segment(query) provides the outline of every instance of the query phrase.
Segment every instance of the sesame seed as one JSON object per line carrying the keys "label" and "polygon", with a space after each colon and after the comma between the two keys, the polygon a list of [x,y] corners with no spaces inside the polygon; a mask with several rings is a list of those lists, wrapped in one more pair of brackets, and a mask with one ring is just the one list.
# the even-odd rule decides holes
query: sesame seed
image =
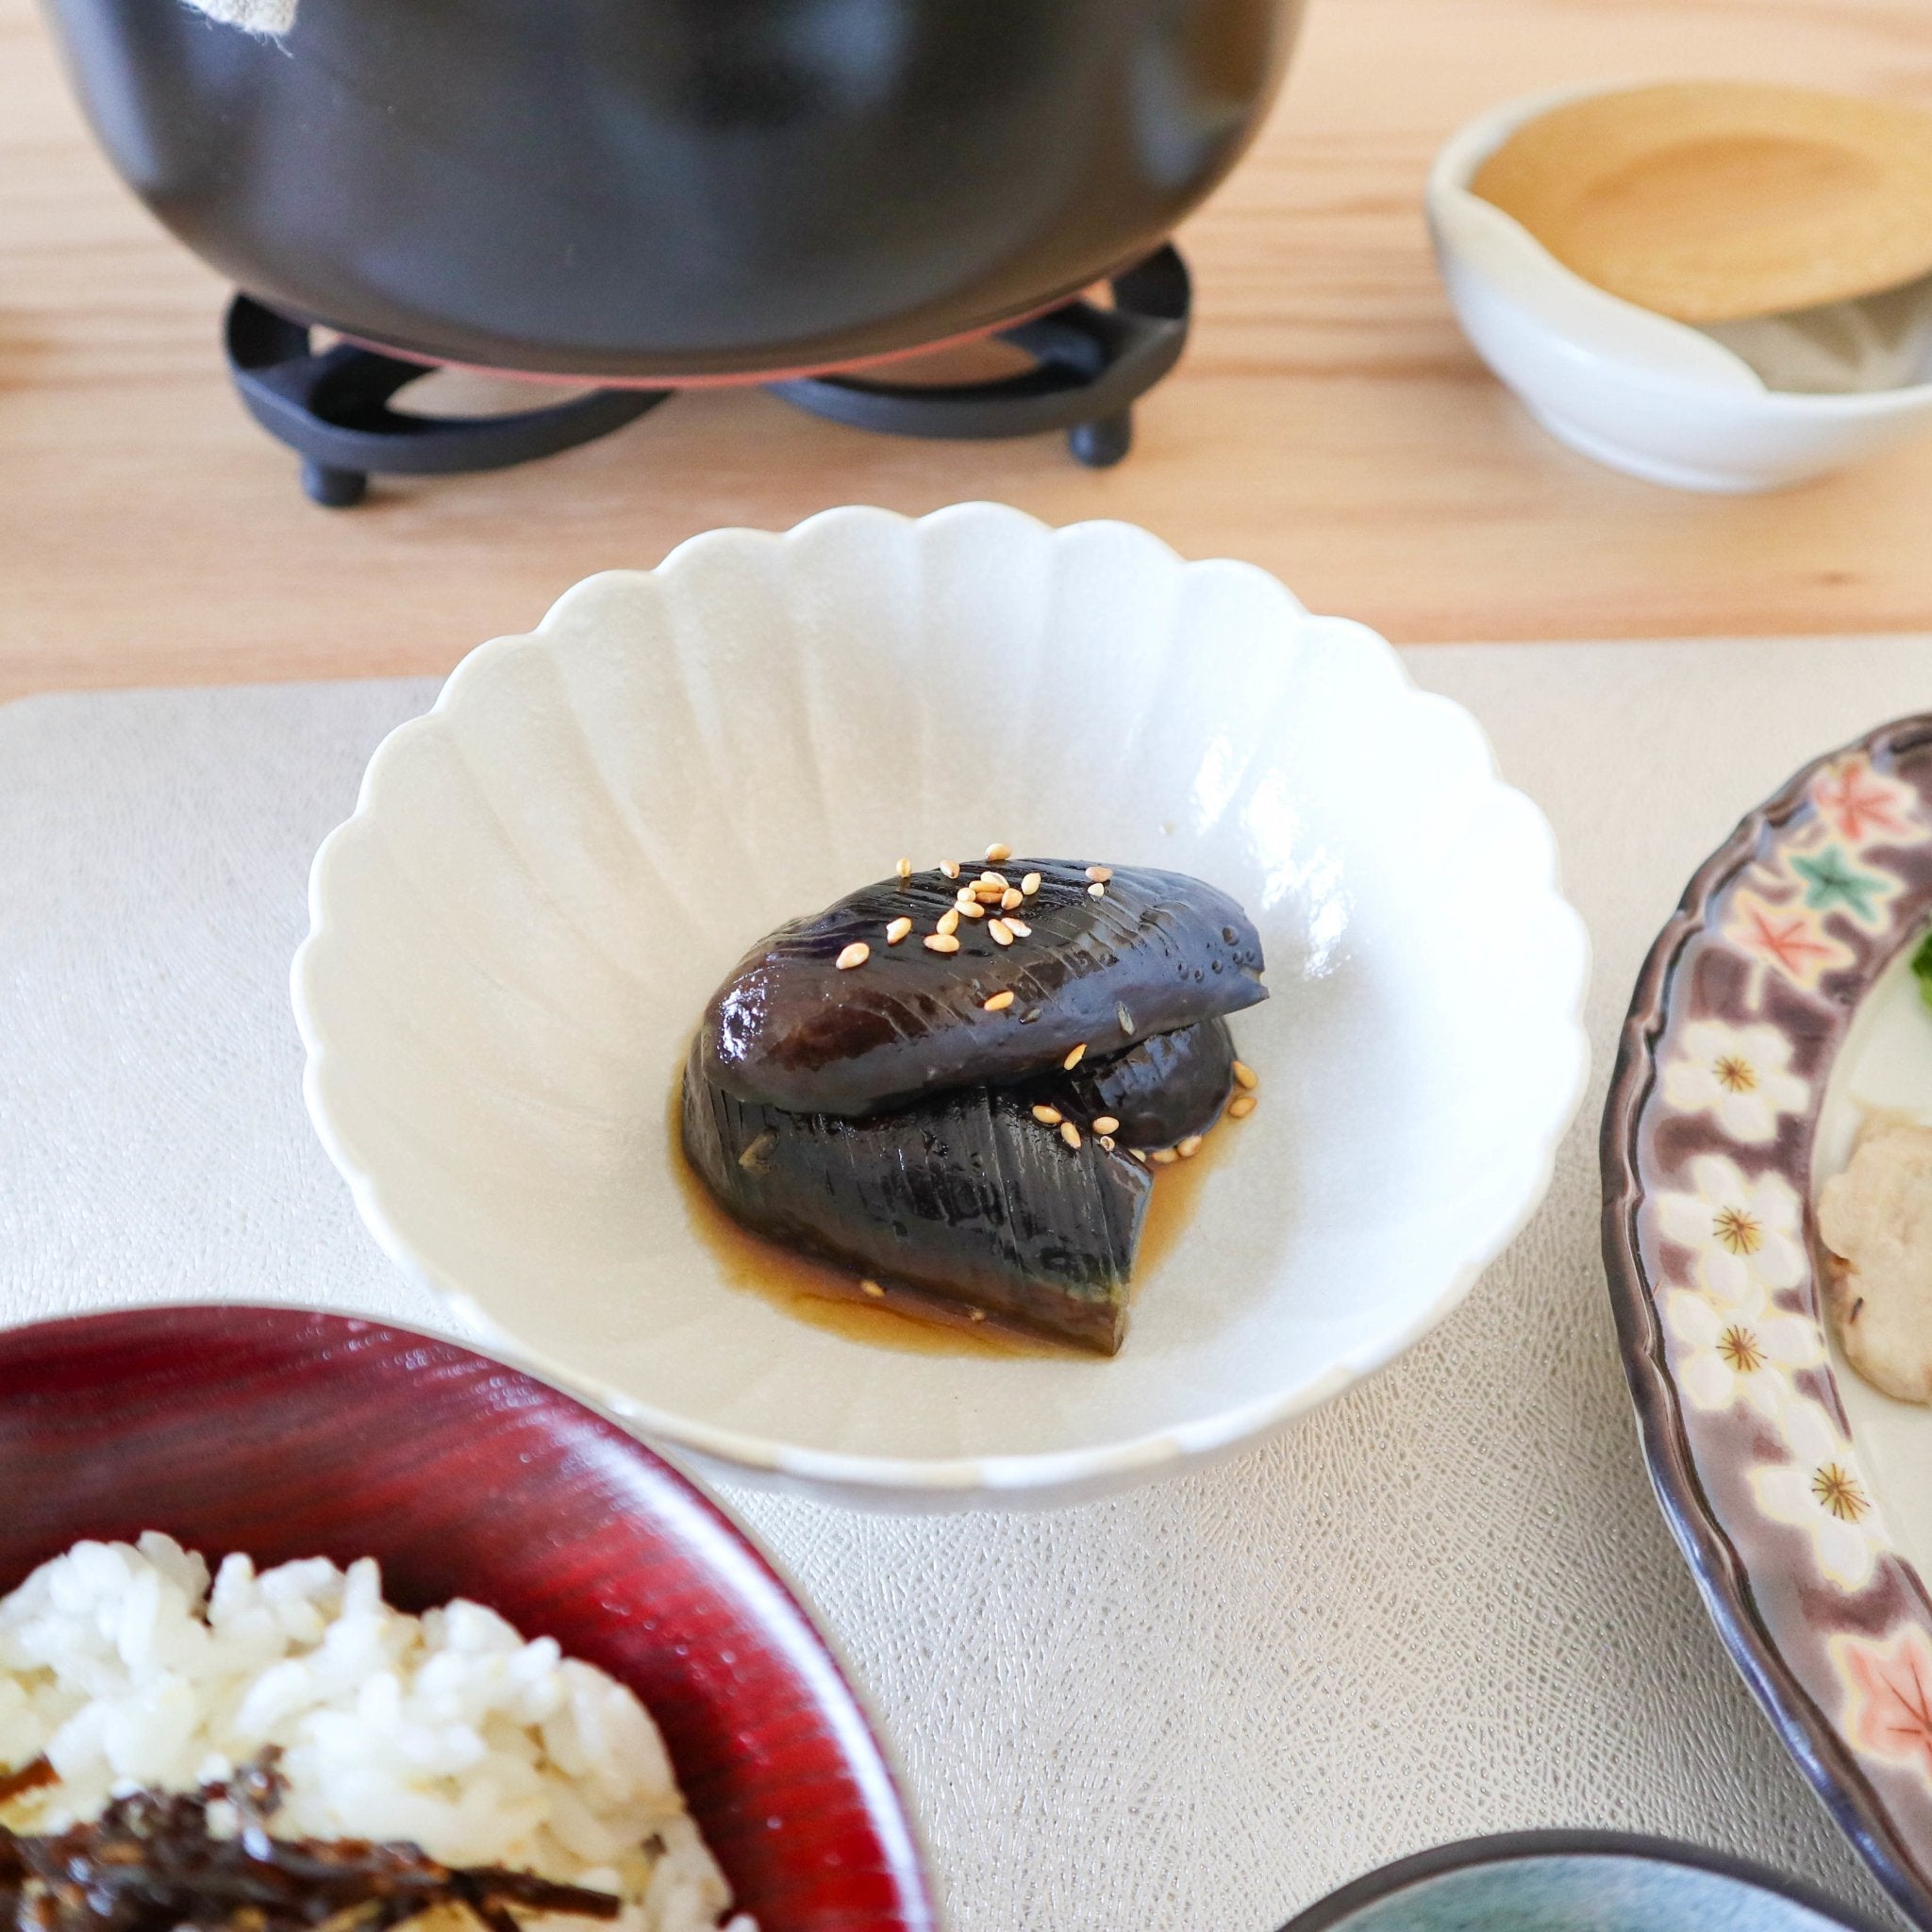
{"label": "sesame seed", "polygon": [[853,941],[841,950],[835,962],[838,970],[844,971],[855,969],[864,964],[870,957],[871,950],[869,945],[862,941]]}
{"label": "sesame seed", "polygon": [[1148,1158],[1154,1162],[1161,1164],[1174,1164],[1179,1158],[1175,1151],[1170,1148],[1151,1150]]}
{"label": "sesame seed", "polygon": [[1061,1124],[1064,1117],[1058,1109],[1047,1105],[1035,1105],[1032,1108],[1033,1118],[1041,1124],[1056,1126]]}
{"label": "sesame seed", "polygon": [[1003,909],[1009,911],[1017,908],[1024,903],[1024,894],[1017,889],[1008,887],[1003,893],[1000,900]]}
{"label": "sesame seed", "polygon": [[977,1308],[969,1310],[969,1320],[975,1323],[984,1322],[987,1318],[985,1310]]}
{"label": "sesame seed", "polygon": [[962,906],[974,903],[976,899],[977,888],[970,883],[959,886],[956,892],[955,903]]}
{"label": "sesame seed", "polygon": [[990,906],[999,905],[1005,897],[1005,889],[995,886],[981,885],[975,886],[973,890],[973,897],[977,901]]}
{"label": "sesame seed", "polygon": [[1032,931],[1030,925],[1017,919],[1008,916],[1003,922],[1010,933],[1017,937],[1023,938],[1031,937]]}
{"label": "sesame seed", "polygon": [[911,875],[912,868],[909,858],[901,856],[896,862],[896,870],[897,875],[902,882],[909,880]]}
{"label": "sesame seed", "polygon": [[949,878],[958,878],[960,872],[960,866],[958,860],[944,859],[940,862],[940,869],[942,874]]}
{"label": "sesame seed", "polygon": [[1258,1101],[1251,1094],[1244,1093],[1236,1096],[1228,1103],[1227,1111],[1230,1117],[1237,1120],[1244,1119],[1255,1111]]}
{"label": "sesame seed", "polygon": [[886,928],[887,941],[889,945],[896,945],[911,933],[913,923],[909,917],[902,916],[891,920]]}
{"label": "sesame seed", "polygon": [[1091,865],[1086,869],[1086,875],[1089,879],[1097,883],[1105,884],[1113,877],[1112,868],[1102,865]]}
{"label": "sesame seed", "polygon": [[863,1292],[869,1296],[882,1298],[885,1291],[881,1285],[875,1280],[869,1279],[862,1279],[859,1285]]}
{"label": "sesame seed", "polygon": [[1024,895],[1031,896],[1039,891],[1041,882],[1041,874],[1037,871],[1026,874],[1023,878],[1020,889]]}
{"label": "sesame seed", "polygon": [[944,912],[937,921],[936,927],[937,932],[942,935],[950,935],[956,932],[959,922],[959,913],[957,908]]}
{"label": "sesame seed", "polygon": [[1258,1088],[1258,1076],[1253,1069],[1241,1059],[1235,1059],[1232,1064],[1232,1071],[1235,1080],[1242,1089],[1252,1091]]}
{"label": "sesame seed", "polygon": [[1059,1128],[1060,1137],[1069,1147],[1077,1149],[1081,1143],[1079,1129],[1072,1122],[1062,1122]]}
{"label": "sesame seed", "polygon": [[1089,896],[1096,898],[1104,897],[1106,889],[1104,883],[1095,883],[1091,885],[1087,889]]}
{"label": "sesame seed", "polygon": [[1126,1150],[1133,1158],[1143,1165],[1147,1165],[1148,1156],[1143,1150],[1137,1148],[1131,1148]]}
{"label": "sesame seed", "polygon": [[1077,1065],[1086,1053],[1086,1045],[1084,1042],[1074,1046],[1066,1056],[1062,1062],[1063,1070],[1070,1071]]}
{"label": "sesame seed", "polygon": [[1095,1134],[1104,1136],[1116,1134],[1120,1126],[1119,1119],[1110,1115],[1104,1115],[1092,1121],[1092,1130]]}
{"label": "sesame seed", "polygon": [[1110,1135],[1104,1134],[1099,1136],[1098,1142],[1101,1147],[1109,1152],[1113,1151],[1116,1145],[1114,1138]]}
{"label": "sesame seed", "polygon": [[957,908],[958,911],[967,919],[974,921],[983,920],[987,915],[984,908],[975,902],[960,902]]}
{"label": "sesame seed", "polygon": [[1011,858],[1011,849],[1009,845],[997,842],[987,847],[985,857],[989,862],[997,863]]}
{"label": "sesame seed", "polygon": [[1014,936],[1004,920],[994,917],[988,923],[988,932],[996,943],[1002,946],[1011,946]]}
{"label": "sesame seed", "polygon": [[1133,1019],[1124,1003],[1117,1002],[1116,1010],[1117,1022],[1123,1033],[1132,1037],[1135,1030]]}
{"label": "sesame seed", "polygon": [[937,932],[924,937],[923,943],[925,949],[941,954],[951,954],[958,951],[960,942],[957,938],[949,934]]}
{"label": "sesame seed", "polygon": [[983,1009],[991,1012],[1003,1011],[1014,1004],[1016,995],[1012,991],[1008,990],[993,994],[983,1002]]}
{"label": "sesame seed", "polygon": [[1008,883],[1003,874],[995,871],[988,871],[983,873],[977,882],[980,887],[992,887],[1004,892]]}
{"label": "sesame seed", "polygon": [[1185,1138],[1177,1143],[1175,1151],[1182,1159],[1192,1158],[1203,1143],[1205,1136],[1196,1134]]}

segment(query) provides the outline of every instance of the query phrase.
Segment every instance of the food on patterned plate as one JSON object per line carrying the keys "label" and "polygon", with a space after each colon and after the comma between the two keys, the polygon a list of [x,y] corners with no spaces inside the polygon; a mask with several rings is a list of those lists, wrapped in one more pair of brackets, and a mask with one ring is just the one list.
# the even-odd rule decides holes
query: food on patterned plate
{"label": "food on patterned plate", "polygon": [[216,1573],[167,1537],[149,1532],[136,1545],[78,1542],[0,1600],[0,1918],[45,1932],[291,1932],[312,1925],[364,1932],[436,1918],[428,1932],[584,1932],[588,1922],[611,1921],[624,1932],[710,1932],[729,1902],[729,1889],[689,1816],[654,1722],[629,1689],[543,1638],[529,1641],[485,1607],[459,1600],[415,1618],[387,1605],[375,1562],[294,1561],[258,1574],[246,1556],[228,1555]]}
{"label": "food on patterned plate", "polygon": [[982,868],[950,860],[920,874],[902,859],[896,874],[779,929],[752,951],[711,1000],[684,1074],[681,1137],[688,1159],[724,1208],[754,1230],[854,1271],[848,1292],[924,1318],[994,1323],[1112,1355],[1124,1337],[1129,1280],[1153,1180],[1149,1168],[1191,1157],[1218,1118],[1252,1112],[1256,1076],[1237,1059],[1224,1017],[1266,998],[1259,937],[1240,906],[1216,889],[1178,874],[1060,860],[1017,859],[995,844]]}
{"label": "food on patterned plate", "polygon": [[1825,1182],[1818,1201],[1818,1229],[1833,1261],[1827,1273],[1825,1300],[1838,1338],[1852,1367],[1881,1391],[1903,1401],[1932,1404],[1932,1128],[1880,1112],[1866,1122],[1847,1168]]}

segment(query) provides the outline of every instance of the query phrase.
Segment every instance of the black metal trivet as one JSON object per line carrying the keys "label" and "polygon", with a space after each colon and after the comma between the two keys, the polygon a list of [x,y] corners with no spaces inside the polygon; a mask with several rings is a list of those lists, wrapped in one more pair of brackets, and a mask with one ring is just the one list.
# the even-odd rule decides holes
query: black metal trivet
{"label": "black metal trivet", "polygon": [[[230,375],[257,423],[301,456],[303,488],[321,506],[343,508],[363,499],[371,474],[447,475],[506,467],[556,453],[610,433],[672,397],[675,390],[605,389],[536,409],[479,417],[427,417],[391,407],[392,397],[436,366],[346,343],[315,351],[309,327],[238,292],[227,310],[225,346]],[[1108,467],[1126,456],[1132,441],[1131,405],[1174,369],[1187,339],[1191,301],[1190,275],[1177,251],[1168,244],[1112,280],[1113,308],[1077,300],[996,335],[1033,358],[1033,368],[986,382],[923,387],[838,375],[774,382],[771,392],[816,414],[867,430],[938,439],[990,440],[1065,430],[1074,457],[1091,467]]]}

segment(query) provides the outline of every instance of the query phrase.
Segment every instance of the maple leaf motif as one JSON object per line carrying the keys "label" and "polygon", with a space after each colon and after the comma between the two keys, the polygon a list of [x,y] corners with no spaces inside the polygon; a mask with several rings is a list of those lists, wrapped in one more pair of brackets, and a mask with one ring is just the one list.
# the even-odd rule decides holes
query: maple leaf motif
{"label": "maple leaf motif", "polygon": [[1744,941],[1774,960],[1791,978],[1802,978],[1807,971],[1807,960],[1829,958],[1833,949],[1817,935],[1812,922],[1801,911],[1780,918],[1774,909],[1757,903],[1744,907]]}
{"label": "maple leaf motif", "polygon": [[1916,1763],[1932,1781],[1932,1642],[1918,1626],[1907,1624],[1890,1644],[1874,1644],[1849,1636],[1833,1646],[1852,1694],[1847,1725],[1856,1743],[1884,1759]]}
{"label": "maple leaf motif", "polygon": [[1813,795],[1819,809],[1835,824],[1843,836],[1857,843],[1878,832],[1903,837],[1909,830],[1900,808],[1899,787],[1877,778],[1862,759],[1848,761],[1832,775],[1819,781]]}
{"label": "maple leaf motif", "polygon": [[1805,904],[1821,910],[1841,904],[1853,918],[1863,924],[1874,924],[1876,914],[1873,899],[1885,891],[1886,882],[1879,874],[1860,873],[1848,865],[1839,848],[1832,845],[1817,856],[1799,854],[1790,857],[1790,868],[1807,882]]}

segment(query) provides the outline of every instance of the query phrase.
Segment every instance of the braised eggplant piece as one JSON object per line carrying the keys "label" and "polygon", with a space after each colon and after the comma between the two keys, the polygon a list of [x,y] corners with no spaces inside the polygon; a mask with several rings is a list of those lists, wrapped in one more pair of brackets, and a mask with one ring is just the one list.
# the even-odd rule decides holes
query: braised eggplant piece
{"label": "braised eggplant piece", "polygon": [[859,1117],[792,1111],[741,1099],[708,1077],[702,1040],[687,1063],[681,1105],[684,1151],[714,1196],[735,1218],[761,1234],[854,1271],[886,1294],[904,1289],[925,1301],[1112,1355],[1124,1337],[1128,1278],[1151,1187],[1149,1174],[1123,1150],[1107,1150],[1091,1134],[1041,1124],[1026,1089],[965,1086],[898,1111]]}
{"label": "braised eggplant piece", "polygon": [[705,1078],[741,1102],[794,1111],[861,1118],[963,1085],[1008,1085],[1062,1065],[1075,1048],[1102,1058],[1146,1039],[1239,1010],[1264,999],[1262,949],[1255,927],[1234,899],[1199,880],[1171,872],[1010,858],[992,870],[928,871],[871,885],[768,936],[745,958],[708,1005],[699,1041]]}
{"label": "braised eggplant piece", "polygon": [[1173,1032],[1158,1035],[1105,1060],[1083,1059],[1072,1073],[1061,1072],[1024,1086],[1025,1098],[1051,1106],[1090,1132],[1094,1122],[1110,1120],[1116,1124],[1106,1130],[1122,1147],[1141,1150],[1170,1147],[1190,1137],[1206,1133],[1216,1123],[1234,1088],[1234,1046],[1227,1025],[1218,1018]]}

